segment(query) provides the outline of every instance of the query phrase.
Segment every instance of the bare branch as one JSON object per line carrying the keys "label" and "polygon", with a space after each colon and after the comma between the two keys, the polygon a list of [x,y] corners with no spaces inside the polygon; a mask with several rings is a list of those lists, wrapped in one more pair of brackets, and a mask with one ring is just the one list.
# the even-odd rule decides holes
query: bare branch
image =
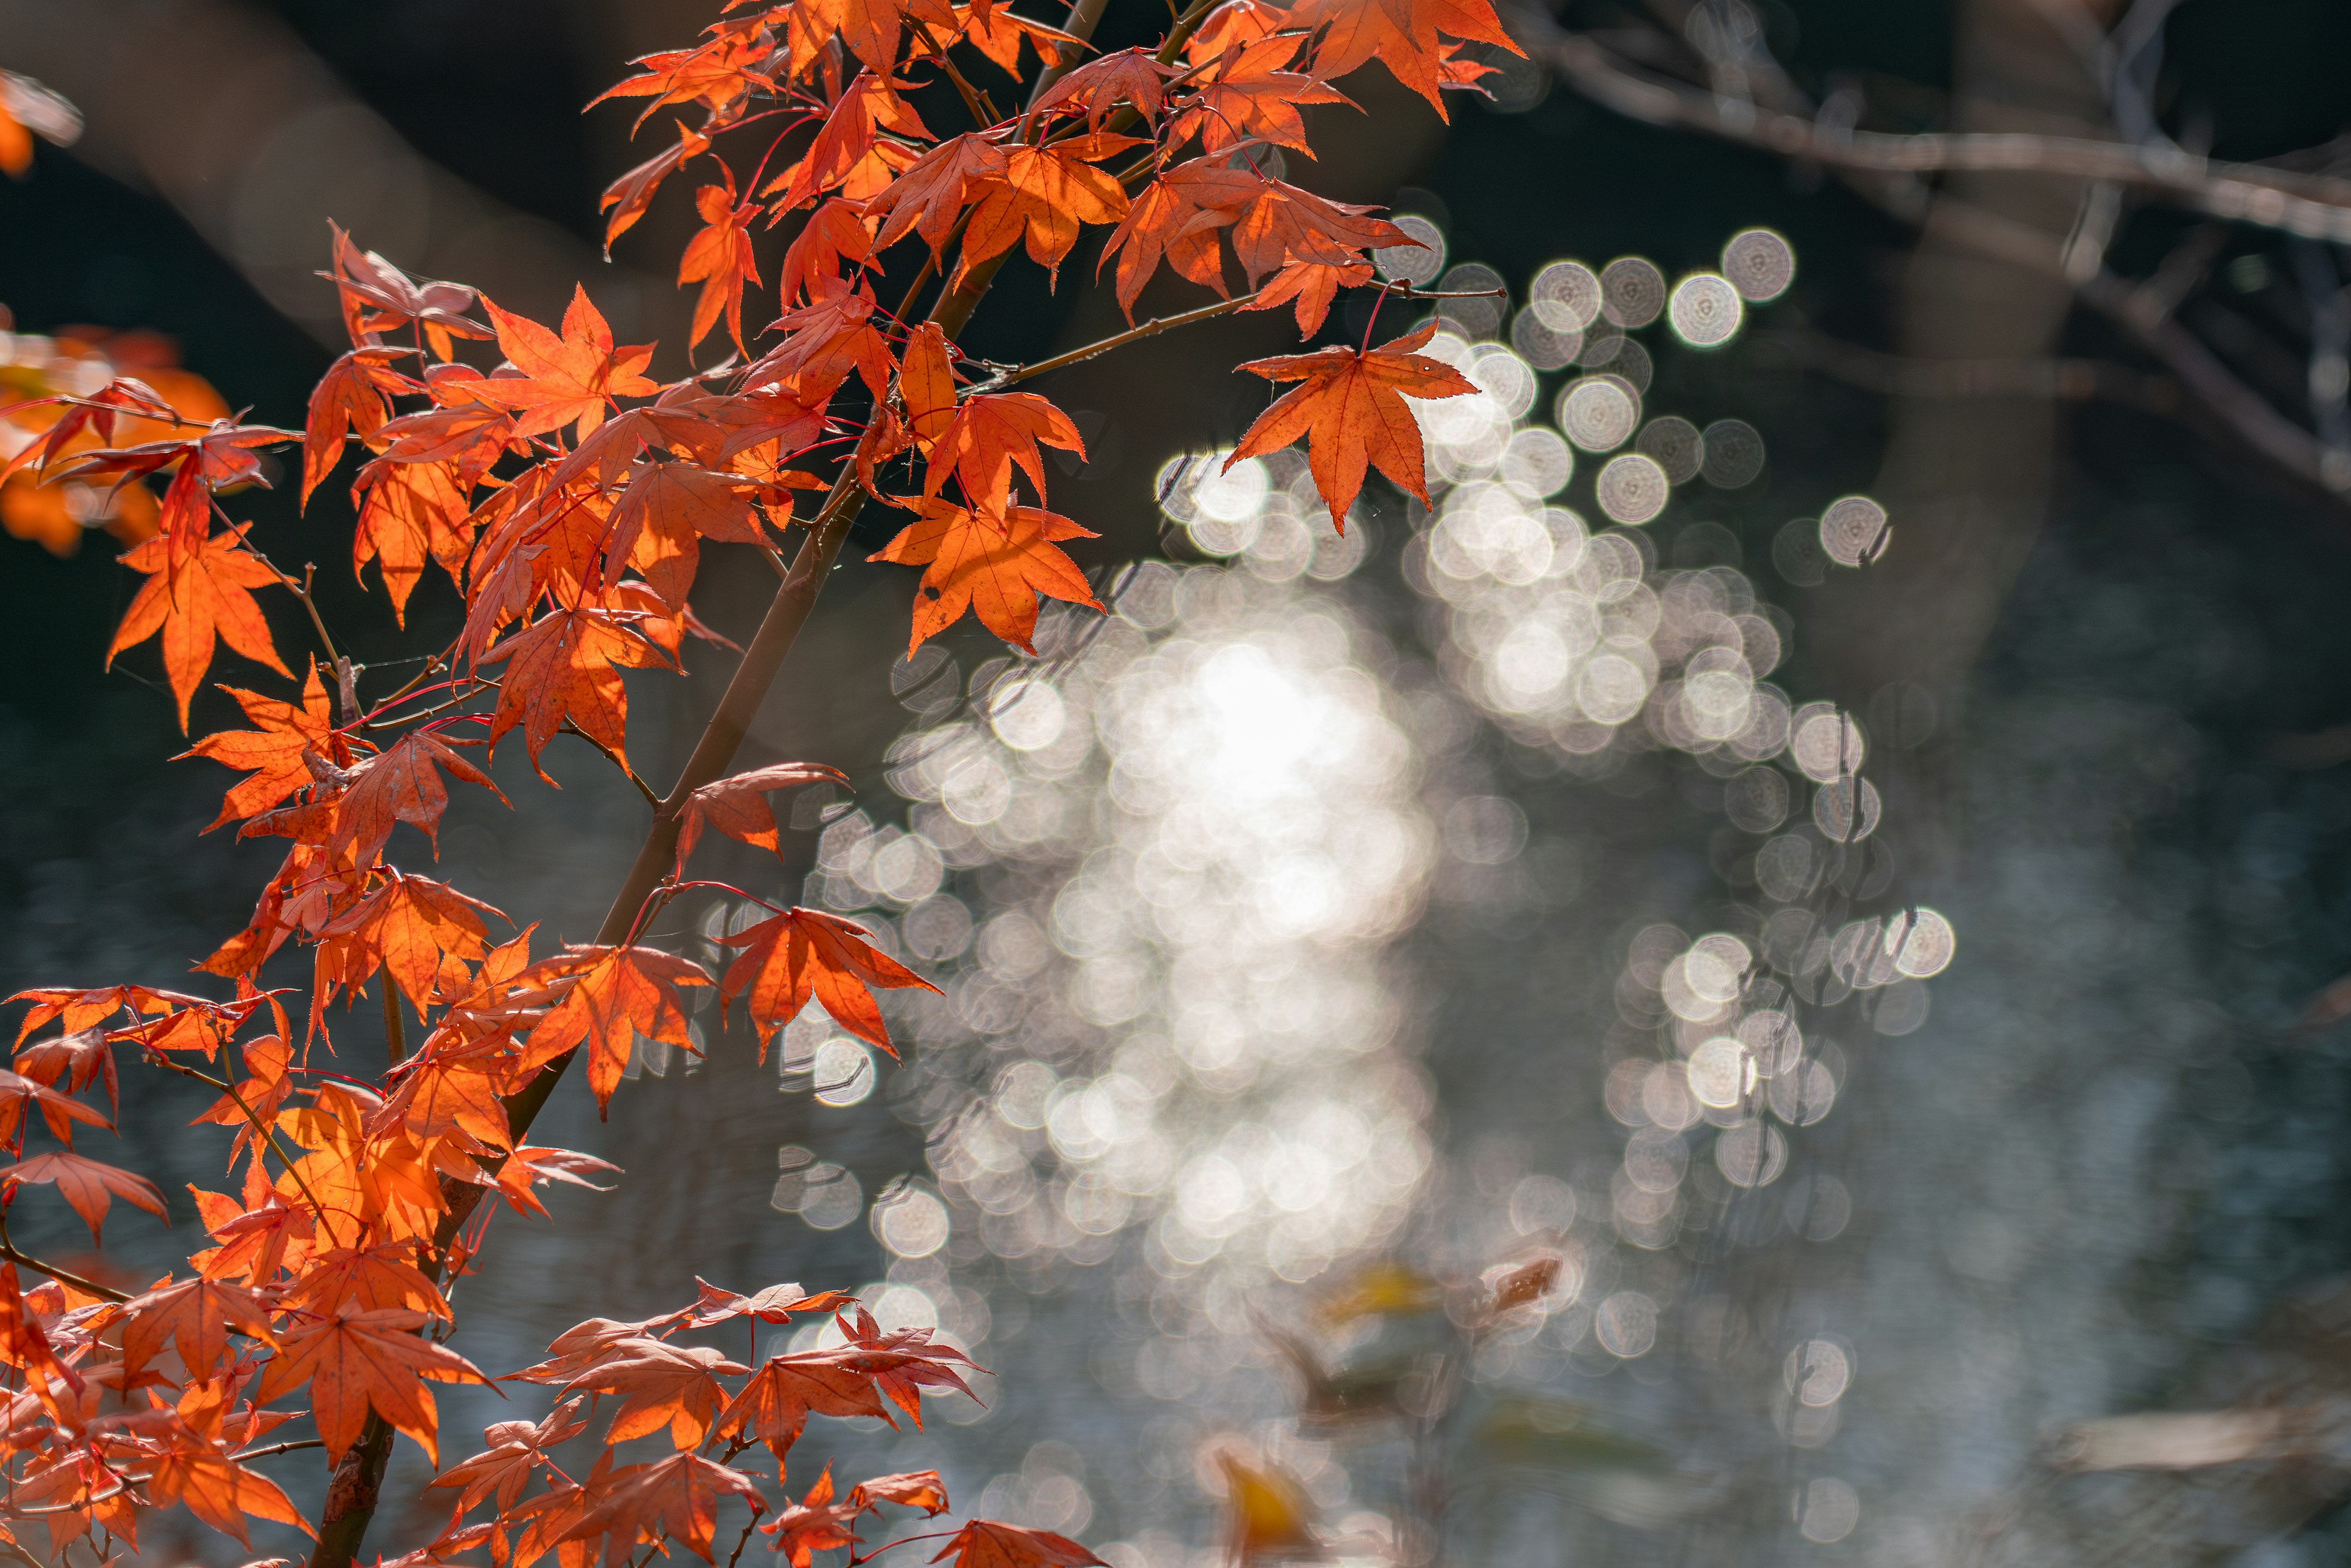
{"label": "bare branch", "polygon": [[1921,173],[1952,171],[2036,173],[2098,181],[2154,193],[2210,215],[2314,238],[2351,243],[2351,181],[2201,158],[2163,143],[2141,147],[2109,140],[2028,134],[1931,132],[1904,135],[1842,129],[1740,99],[1729,99],[1635,68],[1588,37],[1560,29],[1546,18],[1522,9],[1516,16],[1521,40],[1578,89],[1610,110],[1654,125],[1695,131],[1831,167],[1881,173]]}

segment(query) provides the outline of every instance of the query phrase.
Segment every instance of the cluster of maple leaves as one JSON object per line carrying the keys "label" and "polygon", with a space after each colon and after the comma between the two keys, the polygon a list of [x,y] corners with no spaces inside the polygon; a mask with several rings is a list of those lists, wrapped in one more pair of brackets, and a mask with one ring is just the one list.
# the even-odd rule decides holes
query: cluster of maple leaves
{"label": "cluster of maple leaves", "polygon": [[[146,1179],[72,1151],[75,1126],[111,1124],[84,1092],[117,1097],[116,1051],[210,1085],[218,1098],[198,1121],[228,1129],[230,1192],[194,1192],[208,1244],[176,1275],[131,1295],[22,1254],[0,1235],[0,1349],[12,1400],[1,1433],[16,1531],[37,1518],[53,1555],[82,1539],[135,1544],[141,1513],[176,1504],[243,1542],[249,1518],[307,1525],[256,1458],[316,1446],[338,1467],[317,1563],[338,1568],[355,1552],[393,1430],[438,1456],[432,1383],[486,1381],[444,1342],[455,1322],[444,1288],[480,1247],[488,1197],[543,1214],[534,1188],[611,1168],[525,1136],[550,1080],[578,1055],[601,1109],[642,1039],[693,1051],[683,990],[716,984],[765,1041],[815,999],[849,1032],[892,1050],[874,989],[928,986],[835,915],[786,907],[738,934],[723,977],[638,940],[707,829],[781,852],[768,792],[840,775],[794,762],[682,786],[659,810],[675,837],[670,873],[617,938],[532,954],[534,926],[494,938],[500,911],[386,858],[402,824],[434,839],[454,780],[505,799],[484,765],[514,731],[534,768],[557,735],[583,737],[629,773],[625,672],[679,667],[689,637],[728,645],[689,603],[705,543],[766,553],[792,588],[778,546],[803,528],[810,548],[867,499],[914,516],[874,559],[925,567],[910,624],[916,646],[966,614],[1026,650],[1042,596],[1101,608],[1060,544],[1086,531],[1047,508],[1041,447],[1084,455],[1071,420],[955,343],[972,295],[1015,246],[1055,272],[1092,225],[1127,312],[1161,264],[1239,308],[1288,307],[1311,338],[1341,288],[1373,285],[1372,249],[1413,243],[1395,226],[1265,173],[1262,148],[1308,152],[1301,106],[1347,102],[1331,82],[1375,59],[1429,101],[1481,76],[1464,43],[1510,47],[1486,0],[1196,0],[1158,47],[1082,58],[1084,39],[984,0],[734,0],[694,47],[650,57],[610,94],[701,114],[606,195],[610,238],[636,224],[667,177],[708,164],[679,280],[700,285],[690,348],[725,324],[735,357],[664,384],[647,376],[653,348],[620,346],[583,288],[553,329],[450,282],[419,282],[336,230],[329,271],[351,343],[318,384],[303,430],[189,417],[136,377],[43,400],[42,422],[0,476],[159,489],[151,536],[123,559],[145,577],[109,655],[157,637],[183,727],[219,642],[287,682],[286,695],[228,687],[246,722],[190,748],[241,772],[213,826],[289,841],[247,925],[196,966],[234,988],[226,1001],[138,986],[26,991],[13,1071],[0,1071],[0,1145],[21,1157],[36,1118],[63,1147],[0,1169],[0,1213],[25,1185],[53,1184],[97,1234],[113,1198],[163,1212]],[[622,1566],[645,1545],[711,1555],[719,1500],[769,1505],[735,1459],[763,1444],[781,1468],[809,1414],[914,1417],[924,1388],[961,1388],[959,1352],[920,1331],[883,1332],[849,1298],[782,1287],[746,1300],[706,1288],[695,1307],[641,1323],[582,1322],[521,1378],[567,1396],[544,1421],[504,1423],[434,1484],[463,1489],[449,1529],[413,1562],[484,1550],[496,1568]],[[269,449],[300,444],[303,504],[356,452],[354,570],[373,565],[396,619],[436,569],[464,598],[463,629],[398,690],[366,695],[298,581],[258,550],[220,497],[269,478]],[[1422,349],[1433,325],[1381,348],[1335,347],[1241,367],[1299,383],[1249,431],[1235,459],[1301,438],[1335,524],[1374,465],[1424,498],[1421,442],[1405,400],[1475,391]],[[798,1568],[883,1504],[946,1510],[935,1475],[884,1477],[836,1495],[830,1470],[762,1527]],[[842,1343],[742,1366],[678,1333],[832,1312]],[[1096,1560],[1058,1535],[975,1521],[947,1542],[962,1568],[1072,1568]],[[330,1054],[329,1005],[375,986],[394,1061],[372,1082]],[[740,320],[764,231],[798,224],[775,269],[779,314],[755,354]],[[255,594],[276,587],[299,600],[322,646],[297,681]],[[976,56],[1017,77],[1029,51],[1045,67],[1024,108],[1003,115],[956,63]],[[567,1476],[550,1451],[583,1429],[582,1398],[620,1401],[592,1469]],[[951,83],[977,128],[935,137],[909,95]],[[308,998],[294,1016],[261,971],[288,947],[309,952]],[[877,298],[886,255],[906,245],[922,270],[894,311]],[[768,145],[746,177],[718,149],[763,126]],[[621,1464],[615,1446],[666,1436],[669,1458]],[[307,1412],[315,1437],[264,1442]],[[464,341],[496,347],[489,370],[461,355]],[[52,1277],[23,1291],[16,1262]]]}

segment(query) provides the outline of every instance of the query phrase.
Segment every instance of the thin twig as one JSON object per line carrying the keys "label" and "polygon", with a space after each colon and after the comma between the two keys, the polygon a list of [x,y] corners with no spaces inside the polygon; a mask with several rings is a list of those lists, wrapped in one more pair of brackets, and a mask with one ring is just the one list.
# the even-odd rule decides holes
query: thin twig
{"label": "thin twig", "polygon": [[593,736],[581,729],[567,719],[558,727],[558,733],[574,736],[586,741],[605,756],[636,788],[647,803],[659,810],[663,803],[661,798],[635,773],[622,756]]}
{"label": "thin twig", "polygon": [[2351,243],[2351,181],[2206,159],[2162,146],[2141,147],[2101,139],[2018,133],[1883,133],[1833,127],[1637,70],[1588,37],[1560,29],[1546,17],[1524,8],[1516,14],[1524,39],[1582,92],[1615,111],[1652,124],[1698,131],[1825,166],[1880,172],[1984,172],[2050,174],[2105,182],[2162,193],[2185,206],[2215,216],[2314,238]]}
{"label": "thin twig", "polygon": [[240,1463],[294,1451],[325,1448],[324,1438],[314,1438],[289,1441],[261,1448],[242,1451],[227,1456],[232,1459]]}

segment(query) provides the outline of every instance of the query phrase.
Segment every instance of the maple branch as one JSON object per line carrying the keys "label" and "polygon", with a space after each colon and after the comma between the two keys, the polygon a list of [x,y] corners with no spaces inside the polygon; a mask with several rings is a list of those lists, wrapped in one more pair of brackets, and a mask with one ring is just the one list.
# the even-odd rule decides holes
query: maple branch
{"label": "maple branch", "polygon": [[1155,318],[1121,333],[1029,365],[1008,367],[998,371],[988,380],[969,389],[970,393],[990,392],[1051,371],[1091,360],[1123,346],[1184,326],[1248,308],[1259,296],[1260,290],[1172,316]]}
{"label": "maple branch", "polygon": [[1547,16],[1523,6],[1516,14],[1527,42],[1583,93],[1616,112],[1651,124],[1699,131],[1834,168],[1885,173],[1975,172],[2043,173],[2098,181],[2161,193],[2194,211],[2313,238],[2351,243],[2351,181],[2196,157],[2168,144],[2142,146],[2101,139],[2021,133],[1883,133],[1835,127],[1639,71],[1588,37],[1562,30]]}
{"label": "maple branch", "polygon": [[736,1568],[742,1552],[747,1544],[750,1534],[756,1530],[759,1515],[755,1511],[746,1524],[736,1546],[730,1555],[727,1568]]}
{"label": "maple branch", "polygon": [[131,1299],[129,1295],[60,1268],[18,1249],[8,1238],[5,1224],[5,1208],[0,1208],[0,1258],[35,1270],[77,1291],[116,1303],[125,1302]]}
{"label": "maple branch", "polygon": [[255,1459],[272,1457],[292,1451],[325,1448],[324,1438],[314,1438],[288,1441],[262,1448],[241,1451],[228,1456],[231,1459],[240,1463]]}
{"label": "maple branch", "polygon": [[404,1035],[404,1026],[398,1009],[398,992],[388,971],[382,977],[382,1006],[387,1036],[387,1044],[390,1065],[395,1068],[406,1060],[408,1053]]}

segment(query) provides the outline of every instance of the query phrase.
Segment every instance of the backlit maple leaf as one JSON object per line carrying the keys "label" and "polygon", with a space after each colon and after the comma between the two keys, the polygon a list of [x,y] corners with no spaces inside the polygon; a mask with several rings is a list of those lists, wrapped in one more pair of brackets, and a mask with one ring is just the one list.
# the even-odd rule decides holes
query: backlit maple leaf
{"label": "backlit maple leaf", "polygon": [[209,1378],[228,1354],[228,1335],[238,1333],[265,1344],[273,1343],[268,1313],[259,1299],[243,1286],[198,1277],[173,1283],[168,1281],[125,1303],[121,1319],[123,1356],[128,1372],[134,1373],[169,1343],[176,1349],[192,1382]]}
{"label": "backlit maple leaf", "polygon": [[1474,393],[1477,388],[1451,366],[1415,351],[1429,342],[1437,324],[1433,320],[1412,333],[1368,351],[1333,346],[1312,353],[1249,361],[1239,368],[1277,382],[1298,381],[1305,383],[1279,398],[1253,423],[1225,465],[1287,445],[1302,435],[1310,439],[1309,466],[1335,526],[1343,530],[1344,517],[1372,465],[1426,504],[1425,451],[1416,418],[1404,397],[1430,399]]}
{"label": "backlit maple leaf", "polygon": [[1235,40],[1211,66],[1190,81],[1170,119],[1166,143],[1172,148],[1196,134],[1204,154],[1214,157],[1252,138],[1311,155],[1300,108],[1320,104],[1353,104],[1345,96],[1311,76],[1283,68],[1296,57],[1304,37],[1284,33],[1245,44]]}
{"label": "backlit maple leaf", "polygon": [[317,1429],[334,1462],[358,1439],[369,1409],[419,1444],[437,1469],[437,1409],[422,1379],[488,1385],[488,1380],[465,1359],[417,1335],[426,1319],[423,1312],[399,1309],[344,1310],[320,1322],[290,1329],[282,1335],[280,1351],[264,1366],[252,1393],[256,1404],[265,1404],[308,1382]]}
{"label": "backlit maple leaf", "polygon": [[745,1498],[756,1513],[765,1511],[765,1500],[751,1482],[737,1471],[689,1452],[655,1464],[622,1467],[609,1473],[601,1501],[590,1509],[562,1539],[590,1540],[610,1534],[620,1539],[627,1547],[640,1541],[667,1538],[710,1562],[718,1501],[723,1495]]}
{"label": "backlit maple leaf", "polygon": [[730,1439],[764,1442],[780,1464],[803,1430],[810,1414],[842,1417],[887,1416],[871,1375],[845,1364],[840,1350],[774,1354],[763,1364],[716,1418],[713,1427],[717,1436]]}
{"label": "backlit maple leaf", "polygon": [[508,664],[488,737],[492,745],[519,725],[524,728],[526,748],[535,767],[546,745],[567,722],[617,756],[624,756],[627,698],[619,670],[662,663],[661,655],[620,616],[591,605],[553,610],[482,656],[481,664]]}
{"label": "backlit maple leaf", "polygon": [[935,1563],[954,1556],[956,1568],[1102,1568],[1102,1560],[1081,1545],[1054,1532],[998,1521],[975,1520],[968,1522],[930,1561]]}
{"label": "backlit maple leaf", "polygon": [[709,976],[695,963],[653,948],[634,946],[581,949],[550,962],[570,969],[577,977],[560,1002],[535,1025],[526,1040],[522,1066],[533,1066],[586,1044],[589,1081],[601,1111],[607,1104],[630,1061],[635,1037],[641,1036],[691,1053],[697,1051],[676,988],[710,984]]}
{"label": "backlit maple leaf", "polygon": [[724,313],[732,339],[739,350],[743,346],[740,319],[744,284],[759,282],[748,228],[763,209],[756,201],[737,204],[731,169],[726,171],[725,184],[702,187],[696,193],[696,209],[706,226],[689,241],[682,255],[678,283],[703,281],[690,331],[688,348],[696,346]]}
{"label": "backlit maple leaf", "polygon": [[653,395],[659,387],[640,373],[652,358],[652,345],[616,349],[610,328],[580,285],[563,318],[561,337],[538,323],[505,310],[486,298],[483,302],[495,323],[500,350],[523,374],[520,378],[489,377],[475,390],[478,399],[520,412],[517,435],[542,434],[570,423],[582,438],[602,423],[612,397]]}
{"label": "backlit maple leaf", "polygon": [[271,1479],[239,1464],[223,1447],[174,1419],[168,1439],[159,1444],[144,1484],[150,1500],[158,1508],[182,1503],[201,1521],[250,1546],[246,1527],[247,1517],[292,1525],[315,1534],[287,1495]]}
{"label": "backlit maple leaf", "polygon": [[1104,132],[1082,135],[1043,146],[1017,145],[1004,152],[1002,173],[975,181],[982,194],[968,216],[956,277],[957,283],[975,267],[1024,239],[1028,256],[1053,274],[1078,240],[1081,225],[1115,225],[1125,217],[1129,204],[1123,188],[1113,175],[1091,164],[1141,143],[1138,139]]}
{"label": "backlit maple leaf", "polygon": [[465,961],[480,959],[487,950],[486,915],[506,918],[500,911],[432,880],[394,873],[379,887],[323,929],[325,937],[351,936],[368,958],[350,983],[361,983],[379,963],[422,1019],[428,1004],[451,999],[463,992],[472,978]]}
{"label": "backlit maple leaf", "polygon": [[309,497],[340,460],[349,434],[356,433],[364,439],[376,434],[391,416],[385,395],[420,392],[421,385],[391,368],[392,358],[402,350],[385,347],[364,347],[349,350],[332,364],[313,391],[308,405],[304,448],[304,469],[300,500],[305,508]]}
{"label": "backlit maple leaf", "polygon": [[812,995],[842,1028],[896,1057],[870,987],[938,988],[869,945],[863,927],[822,912],[798,907],[722,939],[747,950],[727,967],[722,988],[722,1002],[730,1004],[738,994],[747,995],[747,1008],[761,1040],[760,1061],[764,1061],[768,1037],[800,1013]]}
{"label": "backlit maple leaf", "polygon": [[219,732],[196,740],[185,755],[203,757],[250,773],[226,791],[220,812],[204,831],[268,810],[298,789],[319,781],[303,757],[306,752],[326,760],[334,753],[332,713],[314,658],[309,666],[299,703],[288,702],[238,688],[222,688],[238,703],[254,729]]}
{"label": "backlit maple leaf", "polygon": [[413,324],[422,329],[439,359],[448,361],[452,352],[451,338],[479,340],[491,336],[487,328],[463,314],[476,301],[476,290],[461,284],[432,280],[420,284],[376,252],[360,250],[345,231],[329,220],[333,242],[333,272],[326,275],[337,285],[346,327],[355,346],[371,346],[372,334]]}
{"label": "backlit maple leaf", "polygon": [[46,1153],[0,1169],[0,1187],[18,1184],[53,1185],[90,1228],[94,1241],[99,1239],[103,1221],[115,1195],[162,1218],[166,1213],[162,1195],[152,1182],[131,1172],[70,1153]]}
{"label": "backlit maple leaf", "polygon": [[775,197],[778,213],[799,207],[821,193],[841,187],[873,152],[878,134],[885,130],[926,142],[935,140],[901,94],[916,84],[869,70],[861,70],[832,105],[804,157],[772,181],[760,194]]}
{"label": "backlit maple leaf", "polygon": [[758,1527],[772,1537],[771,1549],[793,1568],[811,1568],[813,1552],[854,1545],[860,1541],[852,1526],[864,1506],[861,1500],[834,1503],[835,1490],[830,1461],[801,1502],[786,1507],[775,1520]]}
{"label": "backlit maple leaf", "polygon": [[447,791],[439,769],[488,789],[503,801],[505,798],[489,777],[430,730],[413,730],[380,754],[356,763],[350,771],[349,788],[330,803],[332,826],[324,844],[329,860],[339,860],[347,851],[362,868],[374,863],[396,822],[407,822],[436,837],[438,821],[447,807]]}
{"label": "backlit maple leaf", "polygon": [[1426,99],[1444,119],[1441,35],[1497,46],[1519,56],[1524,53],[1500,26],[1489,0],[1301,0],[1289,10],[1285,26],[1309,32],[1323,28],[1314,64],[1318,74],[1334,80],[1377,58],[1402,84]]}
{"label": "backlit maple leaf", "polygon": [[690,855],[706,824],[745,843],[769,849],[781,855],[778,826],[765,797],[768,791],[827,780],[846,788],[849,780],[838,770],[822,765],[795,762],[778,764],[722,779],[695,790],[681,810],[676,858],[681,866]]}
{"label": "backlit maple leaf", "polygon": [[686,1347],[644,1337],[622,1343],[614,1354],[576,1377],[565,1388],[621,1396],[623,1401],[605,1436],[607,1444],[619,1443],[667,1427],[674,1446],[682,1450],[696,1447],[728,1396],[716,1377],[741,1375],[751,1370],[727,1359],[721,1352],[706,1347]]}
{"label": "backlit maple leaf", "polygon": [[1109,54],[1070,71],[1051,85],[1029,108],[1032,117],[1055,113],[1085,117],[1089,131],[1097,131],[1122,103],[1132,106],[1146,124],[1155,129],[1172,68],[1163,65],[1148,51],[1138,47]]}
{"label": "backlit maple leaf", "polygon": [[496,1423],[485,1427],[484,1439],[490,1447],[445,1470],[429,1484],[434,1487],[465,1487],[453,1513],[461,1516],[494,1492],[501,1514],[513,1508],[524,1485],[541,1466],[551,1463],[547,1451],[585,1429],[586,1423],[575,1416],[583,1401],[576,1397],[563,1401],[540,1422],[514,1421]]}
{"label": "backlit maple leaf", "polygon": [[1033,393],[976,394],[961,402],[930,446],[925,486],[925,497],[937,497],[948,474],[953,472],[973,509],[999,517],[1009,501],[1011,469],[1016,464],[1028,476],[1041,502],[1046,489],[1040,444],[1084,456],[1083,440],[1074,423],[1049,401]]}
{"label": "backlit maple leaf", "polygon": [[190,702],[213,657],[215,636],[241,654],[292,679],[292,675],[276,653],[265,616],[249,591],[282,583],[277,572],[241,548],[243,529],[215,533],[172,572],[170,537],[159,535],[121,557],[123,563],[149,576],[129,608],[107,653],[108,666],[119,653],[161,632],[163,663],[183,733],[188,729]]}
{"label": "backlit maple leaf", "polygon": [[378,560],[386,593],[392,602],[396,623],[404,626],[404,609],[428,562],[437,560],[454,582],[460,580],[473,542],[471,486],[461,458],[402,463],[386,456],[363,465],[352,493],[360,514],[353,538],[354,575],[371,559]]}
{"label": "backlit maple leaf", "polygon": [[1085,577],[1054,541],[1096,536],[1067,518],[1032,507],[1008,507],[1000,521],[938,497],[921,502],[920,518],[869,559],[927,566],[913,611],[909,650],[944,631],[968,610],[1005,642],[1030,653],[1040,595],[1102,610]]}

